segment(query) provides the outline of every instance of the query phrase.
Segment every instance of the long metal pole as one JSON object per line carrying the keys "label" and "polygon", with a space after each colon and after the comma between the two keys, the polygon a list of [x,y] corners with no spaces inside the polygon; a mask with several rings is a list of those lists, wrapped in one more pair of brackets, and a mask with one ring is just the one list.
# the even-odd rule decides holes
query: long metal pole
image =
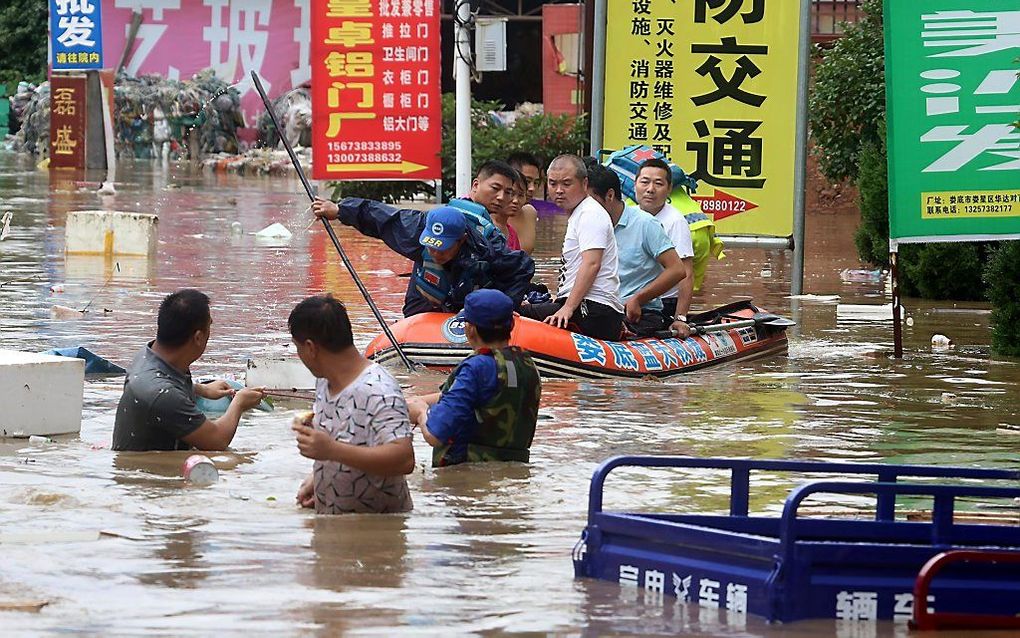
{"label": "long metal pole", "polygon": [[801,0],[800,59],[797,96],[797,129],[794,190],[795,188],[793,237],[794,249],[791,288],[791,295],[803,295],[806,230],[805,232],[805,194],[808,124],[808,82],[810,58],[810,24],[811,4],[810,0]]}
{"label": "long metal pole", "polygon": [[595,0],[594,12],[593,45],[591,88],[590,154],[596,157],[599,150],[603,147],[604,139],[604,111],[607,25],[607,0]]}
{"label": "long metal pole", "polygon": [[[385,334],[394,347],[408,371],[414,371],[414,367],[404,352],[378,309],[342,247],[334,230],[327,219],[321,218],[322,223],[342,261]],[[271,118],[273,124],[287,152],[301,182],[310,200],[315,202],[315,193],[279,123],[275,112],[256,71],[252,69],[251,76],[255,86]]]}
{"label": "long metal pole", "polygon": [[894,358],[902,360],[903,354],[902,329],[901,321],[902,309],[899,288],[898,259],[898,247],[891,243],[890,252],[891,278],[893,309],[894,354]]}
{"label": "long metal pole", "polygon": [[454,48],[456,91],[455,97],[456,107],[456,137],[455,196],[465,196],[469,190],[471,183],[472,156],[471,139],[471,67],[469,63],[471,48],[468,25],[471,18],[471,8],[468,0],[456,0],[454,27],[455,44]]}

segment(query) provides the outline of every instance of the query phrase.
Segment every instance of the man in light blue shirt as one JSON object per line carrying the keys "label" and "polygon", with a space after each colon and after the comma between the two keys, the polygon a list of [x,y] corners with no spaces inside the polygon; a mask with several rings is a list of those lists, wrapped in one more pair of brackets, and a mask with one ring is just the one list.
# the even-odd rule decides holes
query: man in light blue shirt
{"label": "man in light blue shirt", "polygon": [[686,275],[686,270],[665,230],[655,217],[635,207],[626,207],[621,198],[621,185],[616,172],[596,164],[589,171],[589,192],[608,212],[614,224],[614,231],[618,249],[618,273],[620,281],[620,297],[625,305],[626,324],[629,330],[639,336],[650,336],[667,328],[662,312],[663,306],[660,296],[674,288]]}

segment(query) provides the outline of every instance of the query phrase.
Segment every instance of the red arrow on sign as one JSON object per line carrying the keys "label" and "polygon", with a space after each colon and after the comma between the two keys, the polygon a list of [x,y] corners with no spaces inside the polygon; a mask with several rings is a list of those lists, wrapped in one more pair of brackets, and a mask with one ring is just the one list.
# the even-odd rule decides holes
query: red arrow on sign
{"label": "red arrow on sign", "polygon": [[732,195],[720,190],[715,190],[713,196],[709,197],[701,196],[692,196],[699,204],[703,212],[712,216],[716,222],[726,218],[756,209],[758,205],[742,198]]}

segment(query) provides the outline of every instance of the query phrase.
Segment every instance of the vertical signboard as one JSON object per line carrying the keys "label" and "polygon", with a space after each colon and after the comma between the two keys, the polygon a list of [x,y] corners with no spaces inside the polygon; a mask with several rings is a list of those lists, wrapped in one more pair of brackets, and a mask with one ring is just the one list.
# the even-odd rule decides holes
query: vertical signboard
{"label": "vertical signboard", "polygon": [[75,70],[98,69],[103,68],[102,40],[101,0],[50,0],[49,6],[52,61],[52,70]]}
{"label": "vertical signboard", "polygon": [[427,180],[440,178],[441,117],[439,39],[440,9],[438,0],[393,1],[367,0],[312,0],[313,174],[314,179],[350,179]]}
{"label": "vertical signboard", "polygon": [[803,3],[797,0],[690,0],[613,0],[608,2],[605,85],[604,148],[619,149],[631,144],[646,144],[660,151],[701,182],[696,198],[706,214],[713,215],[719,233],[783,236],[791,236],[797,199],[798,120],[803,116],[797,94],[805,49],[802,42]]}
{"label": "vertical signboard", "polygon": [[1017,76],[1017,59],[1020,54],[1020,7],[1016,0],[900,0],[885,3],[885,12],[890,218],[890,234],[893,251],[898,243],[1020,238],[1020,132],[1015,124],[1020,117],[1020,80]]}
{"label": "vertical signboard", "polygon": [[50,121],[50,167],[62,167],[85,168],[86,104],[86,77],[82,75],[63,75],[53,74],[50,78],[50,98],[51,102]]}

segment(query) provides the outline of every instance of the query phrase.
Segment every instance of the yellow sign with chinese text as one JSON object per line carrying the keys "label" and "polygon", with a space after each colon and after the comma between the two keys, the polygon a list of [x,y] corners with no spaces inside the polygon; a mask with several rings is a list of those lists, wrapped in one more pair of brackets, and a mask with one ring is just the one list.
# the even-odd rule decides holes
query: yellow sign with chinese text
{"label": "yellow sign with chinese text", "polygon": [[644,144],[660,151],[700,182],[694,197],[705,213],[713,217],[719,234],[789,236],[793,233],[798,149],[798,89],[803,51],[800,40],[803,5],[797,0],[693,0],[682,2],[667,0],[621,0],[608,3],[606,55],[604,149],[619,149],[632,144]]}
{"label": "yellow sign with chinese text", "polygon": [[965,191],[925,192],[921,193],[920,211],[922,219],[1020,217],[1020,193],[1014,190],[1004,191]]}

